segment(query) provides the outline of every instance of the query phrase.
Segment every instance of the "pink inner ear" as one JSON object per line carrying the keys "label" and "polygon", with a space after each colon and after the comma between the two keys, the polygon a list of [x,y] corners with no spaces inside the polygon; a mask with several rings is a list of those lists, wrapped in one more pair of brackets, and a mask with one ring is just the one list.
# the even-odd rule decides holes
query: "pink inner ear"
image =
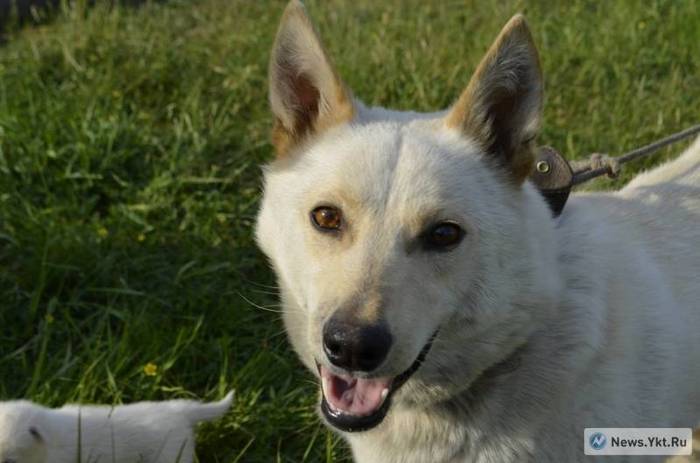
{"label": "pink inner ear", "polygon": [[295,124],[294,129],[295,133],[301,135],[311,130],[318,115],[319,109],[320,92],[305,74],[297,74],[291,79],[292,91],[296,98],[295,113]]}
{"label": "pink inner ear", "polygon": [[513,138],[517,134],[518,128],[515,124],[514,115],[519,109],[517,105],[518,94],[506,91],[500,91],[494,94],[494,102],[487,112],[488,116],[488,121],[492,124],[490,145],[488,149],[492,154],[503,157],[502,161],[507,164],[511,162],[514,152],[517,148],[517,143]]}

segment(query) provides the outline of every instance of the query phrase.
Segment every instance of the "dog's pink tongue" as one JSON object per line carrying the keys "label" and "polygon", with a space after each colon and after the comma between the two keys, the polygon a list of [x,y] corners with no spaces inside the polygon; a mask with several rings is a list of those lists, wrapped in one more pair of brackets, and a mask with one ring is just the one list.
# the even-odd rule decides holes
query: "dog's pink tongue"
{"label": "dog's pink tongue", "polygon": [[321,367],[322,385],[325,399],[333,409],[356,416],[367,416],[375,412],[383,403],[389,391],[391,383],[391,378],[376,378],[372,379],[358,378],[342,375],[335,375],[329,372],[325,367]]}

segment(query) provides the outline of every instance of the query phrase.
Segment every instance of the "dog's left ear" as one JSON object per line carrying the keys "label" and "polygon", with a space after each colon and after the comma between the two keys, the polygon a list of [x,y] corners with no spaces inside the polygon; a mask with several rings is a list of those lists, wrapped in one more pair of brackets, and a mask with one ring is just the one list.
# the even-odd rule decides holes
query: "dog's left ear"
{"label": "dog's left ear", "polygon": [[519,185],[531,172],[534,162],[534,138],[538,133],[541,116],[543,95],[543,84],[538,54],[523,15],[516,15],[506,25],[481,62],[467,87],[446,117],[445,124],[449,127],[457,129],[476,140],[486,152],[508,171],[511,179]]}
{"label": "dog's left ear", "polygon": [[271,108],[276,119],[272,137],[278,156],[283,156],[306,139],[336,125],[349,121],[354,117],[355,109],[350,92],[341,80],[334,68],[301,2],[297,0],[291,0],[284,12],[273,49],[269,67],[269,96]]}

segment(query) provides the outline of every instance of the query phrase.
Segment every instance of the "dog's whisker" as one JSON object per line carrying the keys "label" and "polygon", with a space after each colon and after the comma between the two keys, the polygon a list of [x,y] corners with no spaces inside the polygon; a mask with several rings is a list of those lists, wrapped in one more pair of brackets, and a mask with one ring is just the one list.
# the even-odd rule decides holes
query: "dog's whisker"
{"label": "dog's whisker", "polygon": [[282,306],[279,304],[263,305],[256,303],[248,298],[244,295],[238,291],[238,295],[246,302],[255,308],[264,311],[275,313],[282,313]]}
{"label": "dog's whisker", "polygon": [[269,290],[255,289],[251,289],[250,291],[257,294],[262,294],[275,296],[279,296],[279,291],[275,290]]}
{"label": "dog's whisker", "polygon": [[241,280],[249,286],[262,288],[274,290],[276,291],[280,289],[278,285],[271,285],[263,283],[261,283],[258,281],[253,280],[249,280],[245,278]]}

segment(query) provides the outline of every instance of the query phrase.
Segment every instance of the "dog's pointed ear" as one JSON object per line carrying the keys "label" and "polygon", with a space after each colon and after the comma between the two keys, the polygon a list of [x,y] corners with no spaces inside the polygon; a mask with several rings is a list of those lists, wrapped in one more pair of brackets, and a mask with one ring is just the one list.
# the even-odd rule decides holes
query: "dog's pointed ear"
{"label": "dog's pointed ear", "polygon": [[522,15],[516,15],[506,25],[479,65],[470,82],[444,120],[447,126],[458,129],[475,140],[509,172],[510,178],[520,185],[530,173],[534,163],[534,139],[538,132],[541,118],[543,95],[543,83],[538,54],[528,27]]}
{"label": "dog's pointed ear", "polygon": [[283,156],[309,136],[341,123],[350,121],[354,117],[355,111],[351,94],[338,76],[319,39],[317,34],[300,1],[292,0],[286,8],[278,31],[269,66],[269,96],[272,111],[275,117],[275,123],[272,140],[279,156]]}

